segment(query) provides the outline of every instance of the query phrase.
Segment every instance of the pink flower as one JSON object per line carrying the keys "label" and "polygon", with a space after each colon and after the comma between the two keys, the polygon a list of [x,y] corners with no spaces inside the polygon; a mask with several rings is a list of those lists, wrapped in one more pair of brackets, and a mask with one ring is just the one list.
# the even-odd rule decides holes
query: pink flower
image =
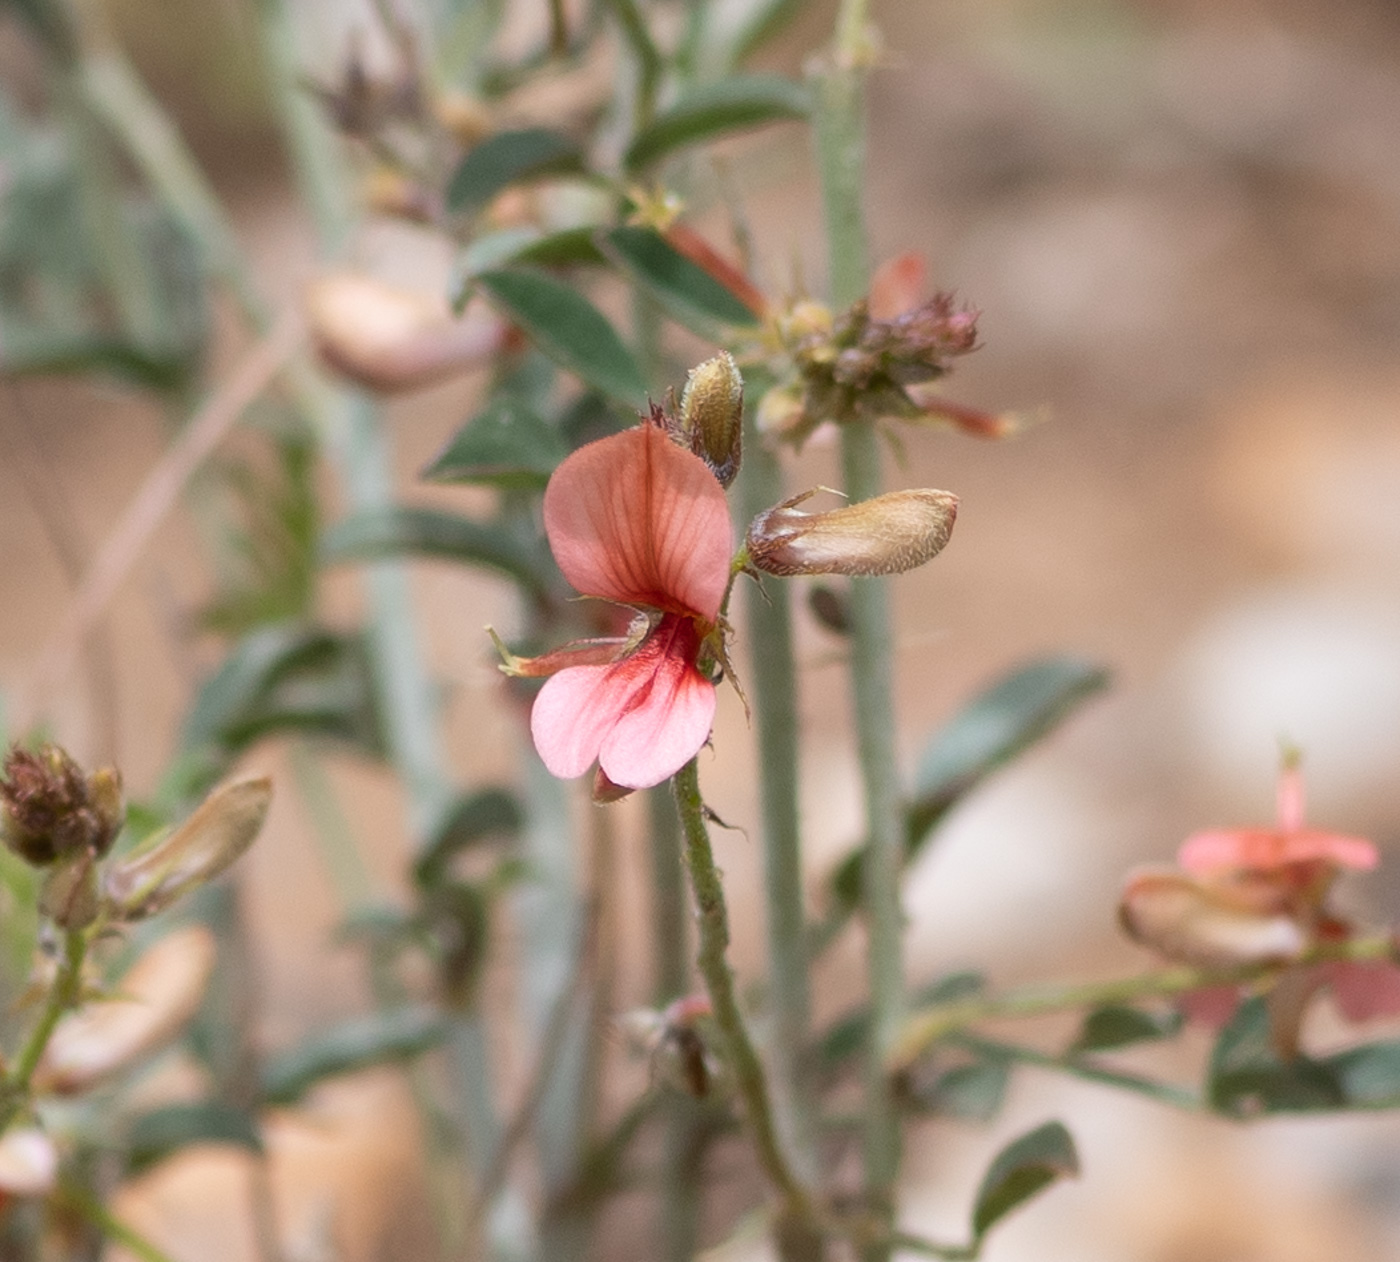
{"label": "pink flower", "polygon": [[[1326,900],[1335,876],[1341,868],[1368,870],[1378,865],[1378,849],[1368,839],[1307,828],[1304,824],[1304,788],[1296,757],[1286,757],[1279,778],[1276,828],[1211,829],[1188,836],[1177,854],[1183,872],[1149,870],[1132,875],[1125,887],[1119,918],[1132,937],[1169,958],[1203,967],[1273,962],[1289,964],[1320,944],[1344,942],[1353,936],[1353,926],[1327,909]],[[1343,1018],[1355,1022],[1400,1014],[1400,967],[1385,961],[1337,960],[1286,970],[1289,986],[1279,985],[1280,1002],[1270,1004],[1275,1044],[1291,1056],[1307,1000],[1321,987],[1328,987]],[[1181,1006],[1191,1020],[1222,1027],[1233,1014],[1244,992],[1235,985],[1205,987],[1182,996]]]}
{"label": "pink flower", "polygon": [[1251,828],[1206,830],[1187,837],[1178,851],[1178,862],[1187,871],[1204,874],[1232,869],[1273,870],[1300,864],[1323,864],[1360,870],[1371,870],[1380,862],[1376,846],[1368,839],[1304,827],[1304,791],[1300,768],[1289,759],[1280,772],[1277,796],[1278,823],[1275,829]]}
{"label": "pink flower", "polygon": [[[577,654],[551,654],[549,666],[521,673],[553,673],[535,700],[531,717],[532,737],[546,768],[563,779],[582,775],[596,760],[608,782],[627,789],[649,787],[668,779],[696,754],[709,737],[716,706],[715,686],[697,665],[703,644],[717,624],[730,577],[733,537],[725,493],[703,460],[674,444],[658,426],[648,423],[583,447],[566,459],[553,474],[544,496],[544,522],[551,549],[565,577],[582,594],[633,607],[647,616],[625,640],[587,642]],[[581,662],[557,668],[561,660]]]}

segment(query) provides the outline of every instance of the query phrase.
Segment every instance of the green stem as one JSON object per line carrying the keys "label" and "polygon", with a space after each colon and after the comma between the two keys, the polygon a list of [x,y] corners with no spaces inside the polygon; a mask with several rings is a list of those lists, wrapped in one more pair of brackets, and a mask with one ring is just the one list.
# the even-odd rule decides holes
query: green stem
{"label": "green stem", "polygon": [[1082,1080],[1127,1091],[1185,1111],[1198,1111],[1204,1106],[1201,1097],[1191,1090],[1135,1074],[1114,1070],[1082,1058],[1058,1056],[1019,1044],[959,1032],[948,1036],[948,1042],[982,1057],[1003,1059],[1051,1071]]}
{"label": "green stem", "polygon": [[[893,1089],[884,1065],[903,1024],[904,994],[899,873],[903,842],[893,704],[893,645],[887,586],[883,580],[856,578],[851,587],[851,674],[868,835],[862,886],[868,934],[868,978],[874,1014],[866,1063],[865,1178],[871,1211],[891,1220],[900,1155],[900,1129]],[[864,31],[867,15],[864,0],[844,0],[838,15],[835,43],[818,84],[817,153],[827,231],[831,299],[834,309],[843,309],[866,293],[869,273],[863,208],[864,174]],[[882,489],[879,441],[874,423],[857,415],[842,416],[844,489],[853,503],[879,495]],[[868,1258],[885,1258],[889,1250],[877,1245],[865,1253]]]}
{"label": "green stem", "polygon": [[775,1126],[763,1067],[747,1030],[737,1000],[734,981],[726,956],[729,940],[729,927],[722,882],[712,851],[706,821],[706,811],[699,787],[697,760],[692,758],[675,776],[673,783],[684,839],[699,932],[697,964],[708,991],[722,1051],[743,1106],[760,1165],[781,1202],[778,1232],[780,1245],[785,1225],[812,1222],[813,1207],[784,1152]]}
{"label": "green stem", "polygon": [[996,994],[931,1005],[911,1014],[890,1053],[889,1068],[902,1070],[938,1040],[977,1022],[995,1018],[1022,1018],[1151,998],[1166,998],[1209,987],[1241,985],[1277,974],[1280,970],[1333,961],[1397,961],[1397,947],[1391,934],[1379,934],[1368,937],[1325,943],[1286,965],[1268,962],[1213,969],[1177,965],[1128,977],[1081,983],[1028,985]]}
{"label": "green stem", "polygon": [[[653,996],[656,1006],[661,1009],[687,992],[689,985],[687,920],[679,822],[674,800],[663,785],[647,792],[651,855]],[[674,1091],[665,1093],[662,1103],[664,1126],[659,1234],[662,1262],[689,1262],[696,1252],[699,1235],[701,1165],[704,1149],[700,1106],[688,1096]]]}
{"label": "green stem", "polygon": [[[799,808],[797,681],[793,649],[790,589],[786,583],[771,582],[750,588],[745,606],[752,657],[751,690],[757,742],[763,831],[765,907],[773,1023],[772,1058],[775,1099],[794,1161],[804,1181],[813,1182],[818,1175],[813,1104],[802,1051],[807,1041],[810,1017],[810,993],[806,945]],[[745,522],[784,499],[782,469],[775,455],[761,441],[752,420],[746,421],[745,460],[739,488],[741,515]]]}
{"label": "green stem", "polygon": [[63,1015],[78,1004],[82,989],[82,971],[87,945],[85,930],[66,930],[64,937],[64,955],[39,1017],[17,1056],[4,1085],[3,1096],[4,1102],[0,1109],[0,1134],[27,1103],[30,1082],[53,1032]]}
{"label": "green stem", "polygon": [[143,1235],[113,1215],[98,1197],[75,1183],[65,1181],[60,1188],[63,1204],[75,1210],[107,1238],[118,1244],[142,1262],[172,1262],[172,1258]]}

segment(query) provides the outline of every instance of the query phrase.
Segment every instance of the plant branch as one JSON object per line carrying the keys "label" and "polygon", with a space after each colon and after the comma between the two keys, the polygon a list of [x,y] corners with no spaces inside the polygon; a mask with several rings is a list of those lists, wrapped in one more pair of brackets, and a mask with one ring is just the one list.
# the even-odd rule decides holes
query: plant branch
{"label": "plant branch", "polygon": [[781,1200],[784,1219],[811,1221],[812,1209],[808,1195],[799,1182],[784,1151],[775,1128],[764,1071],[739,1009],[733,977],[726,956],[729,940],[729,927],[723,886],[710,843],[703,800],[699,789],[697,761],[693,758],[674,776],[674,789],[683,832],[699,931],[698,968],[707,986],[724,1056],[744,1109],[762,1171]]}
{"label": "plant branch", "polygon": [[981,1021],[998,1018],[1022,1018],[1144,999],[1171,997],[1207,987],[1242,985],[1275,975],[1283,969],[1334,961],[1400,961],[1395,939],[1389,933],[1322,944],[1297,959],[1286,963],[1266,962],[1219,969],[1176,966],[1109,980],[1058,985],[1034,984],[1002,992],[928,1006],[911,1015],[890,1052],[889,1069],[901,1071],[938,1040]]}
{"label": "plant branch", "polygon": [[16,1057],[12,1069],[5,1079],[0,1094],[0,1134],[27,1104],[31,1080],[55,1029],[63,1015],[78,1004],[82,991],[82,974],[87,944],[87,936],[85,930],[66,930],[64,936],[63,958],[45,1001],[43,1009]]}

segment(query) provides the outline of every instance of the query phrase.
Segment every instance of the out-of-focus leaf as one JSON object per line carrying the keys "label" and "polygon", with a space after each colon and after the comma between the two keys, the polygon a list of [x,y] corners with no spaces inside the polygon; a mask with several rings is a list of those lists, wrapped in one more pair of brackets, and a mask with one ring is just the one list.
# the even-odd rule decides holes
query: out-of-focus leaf
{"label": "out-of-focus leaf", "polygon": [[487,957],[492,899],[496,891],[483,885],[455,881],[430,887],[424,891],[421,921],[436,945],[438,983],[444,1000],[451,1007],[462,1010],[473,1002]]}
{"label": "out-of-focus leaf", "polygon": [[730,326],[749,328],[759,324],[759,317],[724,284],[677,250],[659,232],[647,227],[622,226],[600,235],[603,250],[674,319],[704,337],[712,337],[719,327]]}
{"label": "out-of-focus leaf", "polygon": [[1080,1030],[1065,1054],[1071,1056],[1113,1049],[1137,1043],[1170,1037],[1179,1031],[1183,1022],[1181,1013],[1174,1009],[1150,1012],[1124,1005],[1105,1005],[1087,1013]]}
{"label": "out-of-focus leaf", "polygon": [[[1088,698],[1106,687],[1110,677],[1105,669],[1074,657],[1050,657],[1016,669],[975,698],[930,740],[919,763],[912,800],[906,806],[906,863],[918,854],[931,831],[963,797],[998,769],[1050,733]],[[863,845],[841,861],[830,876],[831,927],[824,931],[823,940],[827,940],[859,902]]]}
{"label": "out-of-focus leaf", "polygon": [[1213,1109],[1231,1116],[1248,1117],[1269,1113],[1327,1111],[1346,1107],[1346,1096],[1333,1064],[1300,1056],[1284,1063],[1271,1045],[1268,1008],[1263,996],[1247,998],[1217,1039],[1208,1070],[1206,1096]]}
{"label": "out-of-focus leaf", "polygon": [[416,931],[418,923],[415,916],[396,906],[384,904],[360,906],[351,912],[336,926],[335,940],[339,943],[395,944],[406,940]]}
{"label": "out-of-focus leaf", "polygon": [[495,270],[481,273],[476,280],[499,310],[522,329],[546,355],[607,396],[637,409],[645,404],[647,393],[645,378],[632,355],[606,318],[579,292],[541,273],[523,270]]}
{"label": "out-of-focus leaf", "polygon": [[476,792],[459,800],[449,812],[435,836],[431,838],[415,865],[415,876],[420,884],[429,885],[437,881],[454,855],[492,836],[517,834],[523,823],[523,811],[517,796],[504,788],[490,787]]}
{"label": "out-of-focus leaf", "polygon": [[479,143],[464,156],[449,180],[445,200],[448,211],[472,213],[480,209],[511,184],[581,170],[584,156],[578,145],[568,137],[546,128],[533,127],[497,133]]}
{"label": "out-of-focus leaf", "polygon": [[727,78],[693,88],[638,133],[623,157],[627,170],[637,172],[680,149],[777,121],[807,118],[811,111],[810,93],[799,83],[774,75],[752,75]]}
{"label": "out-of-focus leaf", "polygon": [[336,524],[322,536],[321,556],[329,564],[405,555],[447,560],[495,569],[514,579],[536,595],[548,595],[552,571],[540,545],[504,527],[437,510],[395,507],[357,513]]}
{"label": "out-of-focus leaf", "polygon": [[628,415],[622,416],[623,409],[611,404],[605,396],[596,391],[589,390],[582,393],[560,413],[557,423],[560,433],[571,450],[629,427],[636,423],[636,413],[629,410]]}
{"label": "out-of-focus leaf", "polygon": [[367,659],[359,639],[300,624],[271,626],[251,633],[237,644],[218,671],[201,688],[186,721],[182,742],[188,750],[213,749],[226,761],[257,739],[274,731],[299,731],[346,740],[373,754],[382,749]]}
{"label": "out-of-focus leaf", "polygon": [[441,454],[423,471],[423,478],[434,481],[490,484],[504,489],[525,490],[543,488],[556,466],[569,453],[561,434],[518,398],[507,394],[497,396],[453,436]]}
{"label": "out-of-focus leaf", "polygon": [[1329,1057],[1323,1063],[1339,1085],[1349,1109],[1387,1109],[1400,1107],[1400,1041],[1386,1041],[1361,1046]]}
{"label": "out-of-focus leaf", "polygon": [[206,1100],[159,1107],[135,1117],[127,1136],[127,1175],[136,1175],[185,1147],[197,1144],[220,1144],[240,1147],[259,1155],[263,1148],[256,1118],[247,1111],[216,1100]]}
{"label": "out-of-focus leaf", "polygon": [[261,625],[309,617],[314,603],[319,517],[314,486],[315,448],[309,439],[295,434],[277,442],[276,467],[265,475],[246,463],[229,467],[224,478],[235,500],[240,523],[228,533],[228,575],[220,592],[201,615],[211,629],[230,635],[243,635]]}
{"label": "out-of-focus leaf", "polygon": [[315,1035],[297,1047],[268,1058],[263,1067],[261,1086],[262,1102],[272,1105],[294,1104],[309,1089],[325,1079],[387,1063],[409,1059],[436,1047],[447,1035],[447,1025],[442,1015],[419,1007],[385,1011],[350,1020]]}
{"label": "out-of-focus leaf", "polygon": [[[814,1051],[816,1059],[824,1068],[829,1069],[854,1056],[864,1047],[870,1022],[870,1008],[862,1007],[835,1021],[817,1040]],[[985,980],[980,973],[959,971],[941,977],[917,991],[912,1002],[914,1007],[919,1008],[971,997],[984,989]]]}
{"label": "out-of-focus leaf", "polygon": [[184,379],[184,366],[166,357],[154,356],[139,346],[107,336],[57,333],[41,330],[8,327],[3,329],[3,344],[0,348],[0,377],[59,376],[104,373],[136,386],[156,390],[169,390]]}
{"label": "out-of-focus leaf", "polygon": [[601,266],[608,262],[595,241],[596,230],[593,226],[572,227],[549,233],[528,226],[503,229],[475,237],[463,250],[459,257],[451,290],[451,298],[454,308],[459,310],[464,306],[479,275],[484,272],[516,265],[534,266],[548,269],[575,266]]}
{"label": "out-of-focus leaf", "polygon": [[915,1102],[922,1108],[932,1113],[965,1121],[983,1123],[991,1121],[1000,1111],[1011,1076],[1011,1063],[1007,1058],[990,1057],[967,1064],[956,1066],[941,1073],[932,1082],[915,1089]]}
{"label": "out-of-focus leaf", "polygon": [[1074,1143],[1067,1129],[1057,1121],[1051,1121],[1020,1137],[1001,1151],[986,1172],[975,1201],[972,1224],[974,1241],[980,1242],[991,1227],[1006,1215],[1056,1181],[1078,1175],[1080,1167]]}

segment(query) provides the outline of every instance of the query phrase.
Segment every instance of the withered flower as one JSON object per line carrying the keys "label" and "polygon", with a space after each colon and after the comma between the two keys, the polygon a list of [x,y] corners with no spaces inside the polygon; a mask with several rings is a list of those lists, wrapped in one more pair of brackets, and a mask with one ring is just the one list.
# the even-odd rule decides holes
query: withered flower
{"label": "withered flower", "polygon": [[0,786],[0,834],[9,848],[32,865],[42,867],[71,856],[85,855],[98,859],[109,851],[124,819],[120,774],[108,768],[86,775],[59,745],[43,744],[34,752],[14,745],[6,756]]}

